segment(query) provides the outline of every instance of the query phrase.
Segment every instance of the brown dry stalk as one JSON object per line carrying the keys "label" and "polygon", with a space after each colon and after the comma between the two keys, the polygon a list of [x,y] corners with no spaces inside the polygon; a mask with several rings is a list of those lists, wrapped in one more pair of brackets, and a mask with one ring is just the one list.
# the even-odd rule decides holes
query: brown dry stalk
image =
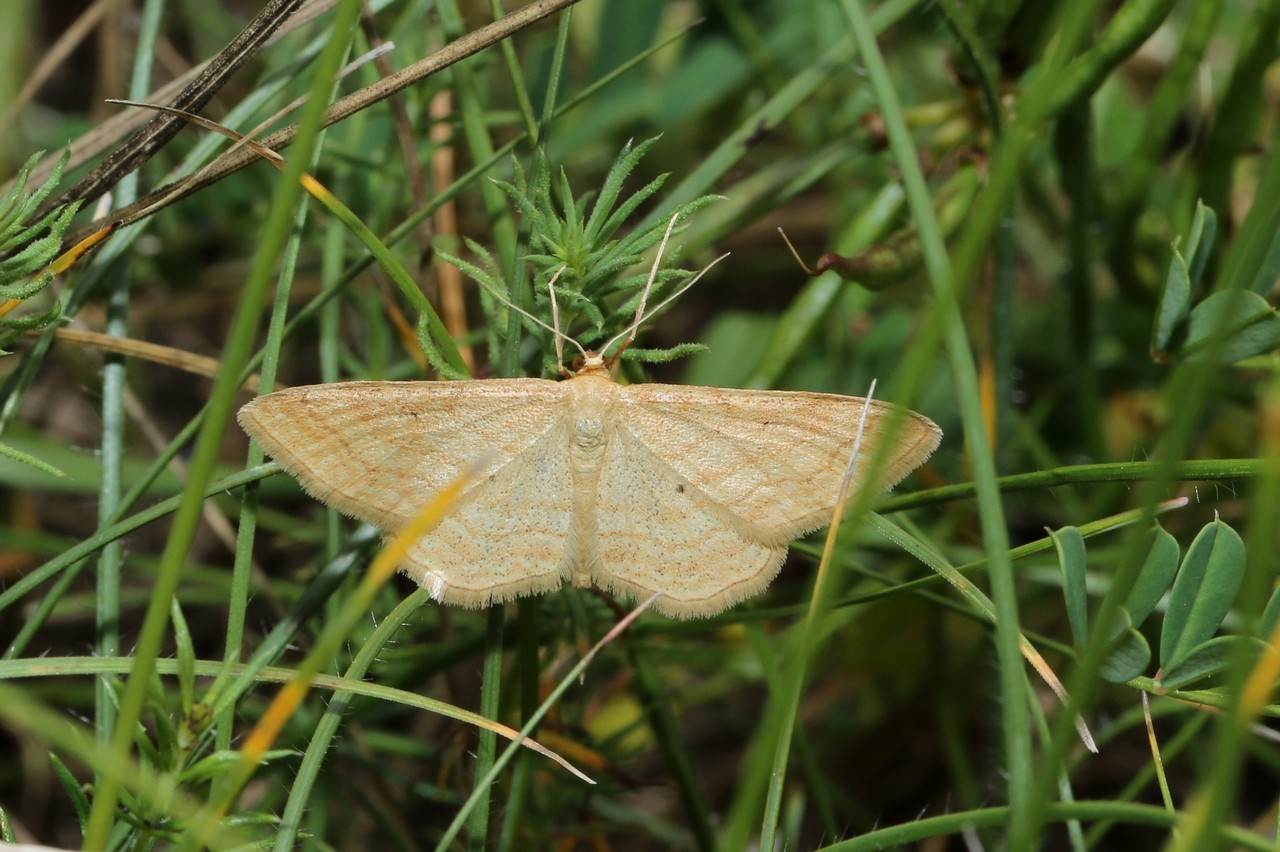
{"label": "brown dry stalk", "polygon": [[[212,379],[216,374],[221,363],[216,359],[161,345],[129,338],[123,338],[91,331],[66,328],[59,328],[54,331],[54,337],[57,341],[95,348],[104,351],[112,352],[153,362]],[[255,394],[259,392],[260,377],[255,373],[245,381],[243,388]],[[38,330],[27,334],[34,337],[44,333]]]}
{"label": "brown dry stalk", "polygon": [[[447,120],[452,111],[451,92],[442,90],[435,95],[429,106],[429,115],[432,122],[430,135],[436,147],[433,153],[432,166],[434,182],[437,187],[447,187],[454,178],[454,162],[451,127]],[[452,264],[436,262],[434,267],[439,285],[439,301],[442,318],[446,327],[455,340],[464,340],[468,327],[461,270]],[[459,233],[456,203],[451,200],[440,206],[434,216],[435,227],[438,233],[457,238]],[[470,371],[474,372],[475,356],[471,346],[459,342],[459,354]]]}

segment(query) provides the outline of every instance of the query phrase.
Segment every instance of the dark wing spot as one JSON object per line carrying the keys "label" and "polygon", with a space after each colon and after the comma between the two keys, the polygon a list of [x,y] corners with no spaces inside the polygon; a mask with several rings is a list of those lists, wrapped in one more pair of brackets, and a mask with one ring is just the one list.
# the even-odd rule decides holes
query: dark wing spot
{"label": "dark wing spot", "polygon": [[682,494],[685,490],[684,484],[676,484],[676,493]]}

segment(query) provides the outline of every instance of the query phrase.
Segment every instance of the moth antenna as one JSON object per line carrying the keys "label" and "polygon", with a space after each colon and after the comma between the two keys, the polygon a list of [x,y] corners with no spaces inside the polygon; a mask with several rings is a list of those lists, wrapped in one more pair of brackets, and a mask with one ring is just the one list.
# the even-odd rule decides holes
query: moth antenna
{"label": "moth antenna", "polygon": [[639,326],[645,318],[644,313],[648,298],[656,279],[664,252],[679,215],[679,210],[671,218],[658,247],[647,281],[642,293],[633,322],[617,337],[610,340],[600,351],[601,356],[624,335],[630,335],[618,351],[609,361],[610,366],[615,363],[622,353],[634,340]]}
{"label": "moth antenna", "polygon": [[567,375],[563,362],[563,343],[566,339],[576,347],[584,359],[587,357],[587,352],[577,341],[560,330],[558,305],[553,286],[566,269],[566,265],[562,264],[555,272],[548,283],[549,296],[552,309],[553,326],[549,326],[544,322],[522,310],[520,312],[529,317],[536,323],[552,332],[555,343],[558,368],[562,374]]}
{"label": "moth antenna", "polygon": [[[553,333],[556,343],[558,360],[563,373],[562,355],[563,347],[562,341],[567,340],[574,345],[585,358],[587,354],[585,349],[575,340],[559,330],[558,326],[557,309],[554,295],[552,291],[553,318],[556,322],[556,327],[549,325],[529,312],[516,305],[504,295],[479,279],[475,279],[488,293],[504,305],[520,314],[539,326]],[[549,283],[550,288],[566,268],[563,264],[552,277]]]}
{"label": "moth antenna", "polygon": [[626,345],[630,344],[634,339],[636,330],[644,318],[644,313],[648,298],[654,285],[663,255],[680,213],[677,211],[671,218],[660,243],[647,281],[642,293],[633,322],[630,327],[632,333]]}
{"label": "moth antenna", "polygon": [[554,284],[566,267],[562,264],[548,282],[548,289],[553,321],[553,330],[558,369],[563,376],[569,372],[565,369],[563,358],[563,340],[566,336],[560,331],[558,304],[554,288]]}
{"label": "moth antenna", "polygon": [[654,307],[647,316],[639,319],[628,328],[621,332],[600,349],[600,353],[604,353],[625,336],[629,334],[630,336],[621,348],[610,358],[608,364],[612,366],[634,339],[639,323],[656,315],[695,284],[714,266],[728,256],[728,252],[715,258],[688,281]]}

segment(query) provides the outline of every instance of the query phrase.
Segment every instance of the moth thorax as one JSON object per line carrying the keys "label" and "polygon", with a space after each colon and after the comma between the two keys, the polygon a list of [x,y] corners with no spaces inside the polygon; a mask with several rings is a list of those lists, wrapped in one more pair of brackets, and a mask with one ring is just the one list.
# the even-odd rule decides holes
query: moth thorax
{"label": "moth thorax", "polygon": [[604,445],[604,429],[602,421],[593,417],[585,417],[577,420],[574,425],[573,443],[579,448],[588,451],[598,449]]}

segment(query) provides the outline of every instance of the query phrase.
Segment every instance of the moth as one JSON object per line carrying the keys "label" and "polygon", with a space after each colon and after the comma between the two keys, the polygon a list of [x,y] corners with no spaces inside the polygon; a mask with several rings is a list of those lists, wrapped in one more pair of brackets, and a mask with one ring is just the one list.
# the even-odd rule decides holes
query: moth
{"label": "moth", "polygon": [[[475,608],[558,588],[566,581],[640,599],[661,591],[654,609],[681,618],[712,615],[764,589],[780,570],[790,540],[829,524],[863,410],[870,405],[855,481],[860,488],[887,489],[925,461],[941,440],[939,427],[923,416],[906,410],[893,419],[891,404],[831,394],[643,384],[619,385],[598,356],[564,381],[530,378],[465,381],[353,382],[293,388],[261,397],[240,409],[239,423],[313,497],[345,514],[395,534],[437,491],[482,457],[487,463],[437,528],[415,543],[401,569],[441,602]],[[875,482],[865,481],[865,466],[885,441],[891,446]]]}
{"label": "moth", "polygon": [[[393,535],[447,483],[484,458],[484,467],[460,495],[440,525],[412,546],[401,569],[442,602],[476,609],[571,583],[640,599],[661,592],[653,608],[675,618],[710,616],[764,589],[780,570],[790,540],[829,524],[861,420],[865,417],[854,488],[886,490],[926,460],[940,442],[941,430],[924,416],[879,401],[822,393],[617,383],[607,358],[579,347],[581,367],[564,380],[529,378],[458,381],[350,382],[287,389],[258,398],[239,410],[239,423],[315,499]],[[886,458],[872,481],[868,464],[887,443]],[[633,339],[644,313],[644,298],[628,331]],[[560,364],[564,335],[554,330]]]}

